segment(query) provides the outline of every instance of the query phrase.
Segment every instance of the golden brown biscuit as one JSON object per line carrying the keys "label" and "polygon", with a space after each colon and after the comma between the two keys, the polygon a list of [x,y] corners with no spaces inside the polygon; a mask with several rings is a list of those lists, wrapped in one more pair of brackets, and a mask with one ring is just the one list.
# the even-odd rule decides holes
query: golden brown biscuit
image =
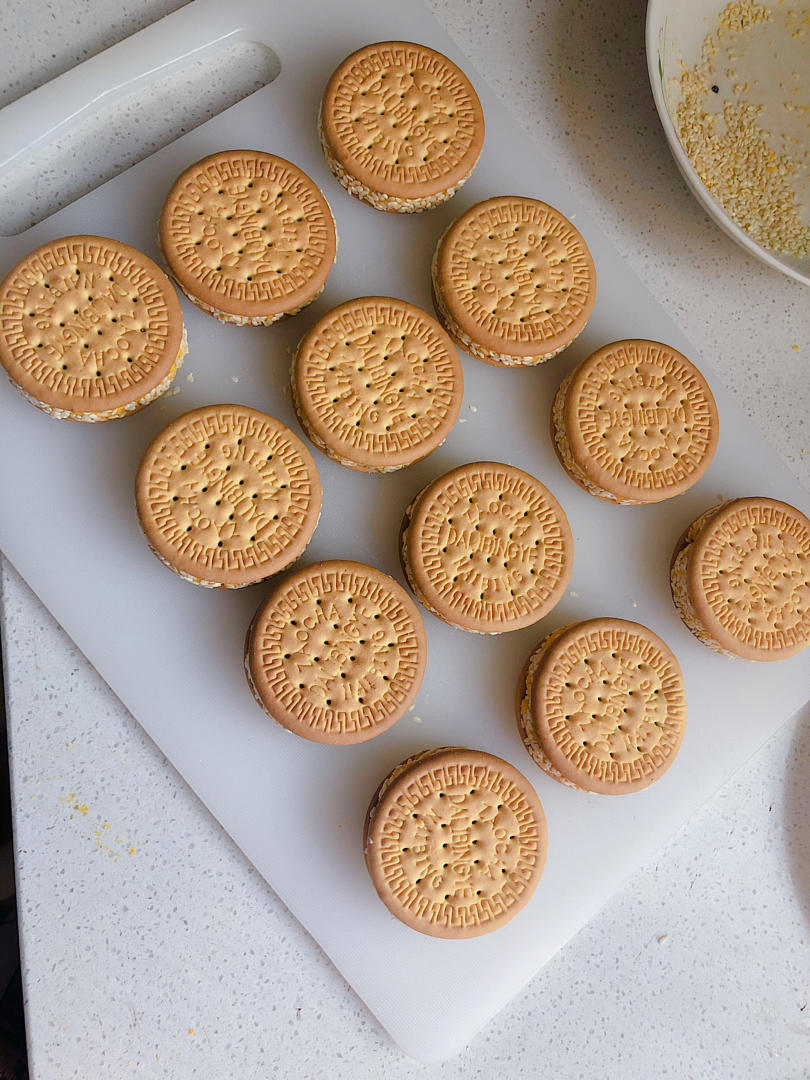
{"label": "golden brown biscuit", "polygon": [[535,477],[513,466],[495,462],[476,462],[457,467],[430,483],[409,506],[401,535],[401,556],[406,575],[417,599],[436,616],[457,627],[479,633],[494,634],[529,626],[550,612],[562,596],[570,577],[573,559],[573,540],[568,520],[556,499]]}
{"label": "golden brown biscuit", "polygon": [[332,560],[301,567],[276,586],[254,616],[246,641],[245,668],[255,699],[279,725],[311,741],[346,746],[365,741],[390,728],[410,706],[420,687],[426,666],[427,643],[422,620],[416,605],[392,577],[370,566],[346,560]]}
{"label": "golden brown biscuit", "polygon": [[461,215],[445,232],[437,245],[432,264],[432,285],[437,314],[450,335],[468,353],[497,366],[533,365],[555,356],[576,338],[586,325],[595,301],[596,275],[593,260],[582,236],[560,212],[538,200],[516,196],[501,196],[478,203]]}
{"label": "golden brown biscuit", "polygon": [[321,510],[321,485],[313,459],[303,442],[279,420],[244,405],[223,404],[202,407],[180,416],[159,433],[144,454],[136,478],[136,507],[142,530],[155,556],[183,578],[201,586],[235,588],[256,583],[289,566],[302,554],[315,529]]}
{"label": "golden brown biscuit", "polygon": [[393,41],[369,45],[348,56],[332,74],[323,96],[319,118],[319,132],[324,153],[332,173],[351,194],[380,210],[409,213],[428,209],[449,199],[470,176],[480,155],[484,137],[484,119],[479,99],[465,74],[445,56],[425,46],[407,42]]}
{"label": "golden brown biscuit", "polygon": [[329,205],[315,182],[294,164],[275,155],[253,150],[232,150],[215,153],[188,167],[173,185],[164,204],[159,223],[160,244],[172,274],[185,295],[198,306],[223,322],[266,326],[299,311],[320,294],[337,255],[337,233]]}
{"label": "golden brown biscuit", "polygon": [[547,774],[568,787],[604,794],[624,794],[648,787],[670,767],[682,742],[686,720],[686,706],[682,672],[674,655],[660,637],[641,624],[607,617],[592,619],[562,628],[545,639],[529,658],[518,683],[517,708],[518,730],[531,757]]}
{"label": "golden brown biscuit", "polygon": [[348,301],[324,315],[301,341],[293,361],[291,376],[293,400],[300,422],[309,439],[330,458],[347,467],[372,472],[391,472],[420,460],[444,442],[457,417],[463,397],[463,373],[455,346],[434,318],[406,301],[385,297],[371,296]]}
{"label": "golden brown biscuit", "polygon": [[628,339],[606,345],[584,360],[560,385],[552,410],[552,435],[557,456],[570,477],[593,496],[625,505],[653,503],[682,494],[698,481],[712,461],[720,434],[716,405],[705,379],[688,359],[672,347],[644,339]]}
{"label": "golden brown biscuit", "polygon": [[676,607],[689,630],[702,642],[721,654],[752,660],[773,661],[792,656],[810,644],[810,520],[797,509],[779,500],[763,497],[733,499],[710,509],[696,519],[679,540],[671,566],[671,590]]}
{"label": "golden brown biscuit", "polygon": [[29,254],[12,269],[0,285],[0,360],[13,384],[33,404],[55,418],[89,422],[114,420],[139,410],[167,390],[188,349],[179,300],[164,272],[144,254],[119,240],[81,234],[50,241]]}
{"label": "golden brown biscuit", "polygon": [[459,747],[445,747],[416,754],[395,768],[377,790],[368,809],[363,837],[366,865],[377,893],[392,913],[407,926],[430,936],[455,939],[475,937],[496,930],[516,915],[529,901],[543,872],[547,851],[547,828],[542,804],[528,780],[508,762],[487,753]]}

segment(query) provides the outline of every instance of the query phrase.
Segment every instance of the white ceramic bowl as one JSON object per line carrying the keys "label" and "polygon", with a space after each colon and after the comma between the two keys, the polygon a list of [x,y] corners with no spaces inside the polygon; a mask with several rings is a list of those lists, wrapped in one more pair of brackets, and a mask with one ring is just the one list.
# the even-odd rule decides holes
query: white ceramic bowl
{"label": "white ceramic bowl", "polygon": [[648,70],[655,103],[676,163],[693,193],[712,219],[739,244],[768,265],[810,286],[810,257],[800,258],[771,251],[761,246],[733,221],[705,187],[686,154],[670,114],[671,90],[679,81],[682,59],[689,65],[698,62],[703,40],[716,23],[716,16],[726,6],[727,0],[648,0],[646,27],[646,45]]}

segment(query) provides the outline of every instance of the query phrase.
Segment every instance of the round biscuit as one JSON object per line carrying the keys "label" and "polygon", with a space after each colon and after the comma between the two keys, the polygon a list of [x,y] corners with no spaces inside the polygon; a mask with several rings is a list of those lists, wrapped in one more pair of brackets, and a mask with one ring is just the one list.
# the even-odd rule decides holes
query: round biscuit
{"label": "round biscuit", "polygon": [[293,163],[271,154],[254,150],[230,150],[213,154],[189,166],[175,182],[164,203],[159,222],[160,244],[172,274],[185,295],[200,307],[227,323],[266,325],[298,311],[320,295],[336,257],[337,235],[329,204],[313,180]]}
{"label": "round biscuit", "polygon": [[655,503],[684,493],[702,477],[713,459],[719,436],[719,422],[713,395],[702,374],[685,356],[670,346],[646,339],[629,339],[611,343],[594,352],[574,370],[554,407],[559,413],[555,442],[559,459],[571,477],[590,492],[608,500],[626,504]]}
{"label": "round biscuit", "polygon": [[145,451],[136,476],[136,507],[140,524],[149,545],[161,561],[184,578],[203,586],[236,588],[255,583],[288,567],[302,554],[315,529],[321,510],[321,485],[312,456],[302,441],[280,421],[245,405],[223,404],[202,407],[180,416],[160,432]]}
{"label": "round biscuit", "polygon": [[415,755],[393,770],[377,790],[369,808],[364,829],[365,860],[373,884],[381,900],[398,919],[413,929],[431,936],[454,939],[471,938],[494,931],[509,921],[529,902],[543,872],[547,851],[547,826],[541,802],[526,777],[506,761],[487,753],[459,747],[445,747]]}
{"label": "round biscuit", "polygon": [[787,503],[765,497],[731,499],[710,515],[686,551],[686,596],[700,628],[724,651],[748,660],[773,661],[792,656],[810,644],[810,519]]}
{"label": "round biscuit", "polygon": [[346,746],[369,740],[391,727],[411,705],[423,680],[427,655],[427,642],[419,610],[406,592],[393,578],[372,566],[345,560],[330,560],[298,568],[277,585],[256,613],[248,634],[245,663],[249,684],[260,706],[284,728],[314,742]]}
{"label": "round biscuit", "polygon": [[450,198],[471,174],[480,155],[484,137],[484,119],[479,99],[465,74],[444,55],[425,46],[400,40],[367,45],[346,58],[331,76],[322,99],[319,122],[325,158],[336,177],[350,193],[381,210],[412,212],[427,209]]}
{"label": "round biscuit", "polygon": [[167,390],[185,353],[185,337],[180,303],[168,278],[150,258],[128,244],[102,236],[78,235],[56,239],[40,246],[15,265],[0,285],[0,359],[11,381],[29,401],[56,418],[90,422],[115,419],[136,411]]}
{"label": "round biscuit", "polygon": [[492,634],[515,630],[532,624],[550,612],[563,594],[571,574],[573,558],[573,539],[567,517],[556,499],[538,479],[513,466],[495,462],[475,462],[455,468],[430,483],[413,502],[402,538],[402,556],[410,585],[418,599],[438,617],[464,630]]}
{"label": "round biscuit", "polygon": [[529,753],[545,772],[566,785],[601,794],[624,794],[647,788],[670,767],[680,747],[686,724],[686,703],[682,672],[674,654],[660,637],[642,624],[605,616],[577,623],[553,634],[534,652],[525,671],[520,732]]}
{"label": "round biscuit", "polygon": [[303,338],[294,357],[291,375],[293,398],[301,424],[311,441],[331,458],[348,467],[371,472],[390,472],[420,460],[443,443],[457,418],[463,396],[463,371],[454,345],[436,320],[407,301],[372,295],[349,301],[328,312]]}
{"label": "round biscuit", "polygon": [[500,196],[475,204],[452,223],[441,237],[434,254],[432,276],[435,303],[441,322],[461,347],[476,357],[501,366],[533,365],[552,357],[570,344],[585,327],[595,302],[596,276],[593,260],[581,233],[557,210],[538,200],[517,196]]}

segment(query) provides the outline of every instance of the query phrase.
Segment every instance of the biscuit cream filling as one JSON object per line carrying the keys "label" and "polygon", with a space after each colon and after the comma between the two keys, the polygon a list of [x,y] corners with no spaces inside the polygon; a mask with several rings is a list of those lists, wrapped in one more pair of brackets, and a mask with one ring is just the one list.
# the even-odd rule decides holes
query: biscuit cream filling
{"label": "biscuit cream filling", "polygon": [[436,306],[447,331],[465,351],[479,359],[505,366],[531,366],[545,361],[554,357],[574,341],[578,334],[554,350],[543,354],[527,356],[516,356],[494,350],[488,349],[474,341],[459,325],[452,317],[444,302],[437,272],[437,258],[439,246],[438,244],[432,260],[431,272],[433,291]]}
{"label": "biscuit cream filling", "polygon": [[212,589],[220,588],[233,590],[243,588],[263,581],[270,577],[289,569],[298,558],[297,556],[284,565],[260,578],[240,583],[226,583],[213,581],[198,577],[180,569],[152,545],[147,538],[147,542],[151,550],[162,563],[184,580],[201,587]]}
{"label": "biscuit cream filling", "polygon": [[557,629],[545,639],[531,656],[526,674],[524,695],[521,701],[519,713],[519,732],[529,754],[540,768],[562,784],[576,790],[585,790],[564,776],[552,763],[543,750],[536,732],[531,715],[531,695],[535,676],[539,665],[549,647],[569,628],[570,624]]}
{"label": "biscuit cream filling", "polygon": [[11,380],[18,391],[27,401],[48,415],[56,419],[88,423],[104,422],[117,419],[140,410],[164,393],[169,388],[188,351],[186,327],[183,327],[180,346],[175,362],[163,380],[144,395],[126,404],[105,411],[83,412],[51,406],[37,398],[20,386],[15,380]]}
{"label": "biscuit cream filling", "polygon": [[641,500],[622,499],[593,482],[583,471],[573,457],[567,435],[564,418],[565,398],[574,374],[572,371],[560,385],[554,400],[552,415],[555,442],[558,452],[566,470],[579,485],[590,494],[621,505],[642,505]]}
{"label": "biscuit cream filling", "polygon": [[370,188],[348,172],[335,156],[326,138],[323,128],[320,109],[318,120],[319,137],[323,152],[330,170],[343,187],[353,196],[368,203],[378,210],[405,213],[418,212],[435,207],[448,200],[466,183],[475,166],[453,186],[429,196],[411,198],[388,195]]}
{"label": "biscuit cream filling", "polygon": [[721,655],[736,658],[735,654],[724,648],[707,630],[699,618],[689,597],[687,584],[688,566],[692,545],[702,530],[728,501],[710,508],[698,517],[689,528],[684,538],[682,546],[671,568],[670,577],[674,603],[683,621],[687,627],[699,641]]}

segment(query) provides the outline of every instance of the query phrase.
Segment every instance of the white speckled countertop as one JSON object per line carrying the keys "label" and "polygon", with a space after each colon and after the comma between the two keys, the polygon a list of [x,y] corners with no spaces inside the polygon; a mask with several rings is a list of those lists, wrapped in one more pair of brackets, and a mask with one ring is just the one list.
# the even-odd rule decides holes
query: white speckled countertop
{"label": "white speckled countertop", "polygon": [[[810,709],[790,723],[528,986],[457,1059],[438,1066],[418,1066],[396,1050],[343,980],[188,789],[7,563],[2,566],[2,601],[23,961],[32,1075],[39,1080],[214,1077],[351,1078],[615,1078],[645,1080],[654,1077],[787,1080],[810,1076]],[[810,307],[808,291],[748,257],[709,222],[680,181],[657,123],[643,61],[643,1],[428,0],[431,9],[598,218],[603,228],[704,357],[708,356],[798,477],[810,488]],[[0,103],[8,101],[180,5],[173,0],[64,0],[59,4],[10,0],[6,4]],[[69,161],[60,146],[38,164],[42,207],[56,187],[76,191],[124,159],[135,138],[143,148],[165,140],[171,132],[144,107],[119,110],[103,131],[84,130],[86,170]],[[200,120],[208,100],[197,72],[172,88],[183,126]],[[22,172],[0,188],[5,227],[26,177]],[[261,57],[243,57],[245,84],[260,74]]]}

